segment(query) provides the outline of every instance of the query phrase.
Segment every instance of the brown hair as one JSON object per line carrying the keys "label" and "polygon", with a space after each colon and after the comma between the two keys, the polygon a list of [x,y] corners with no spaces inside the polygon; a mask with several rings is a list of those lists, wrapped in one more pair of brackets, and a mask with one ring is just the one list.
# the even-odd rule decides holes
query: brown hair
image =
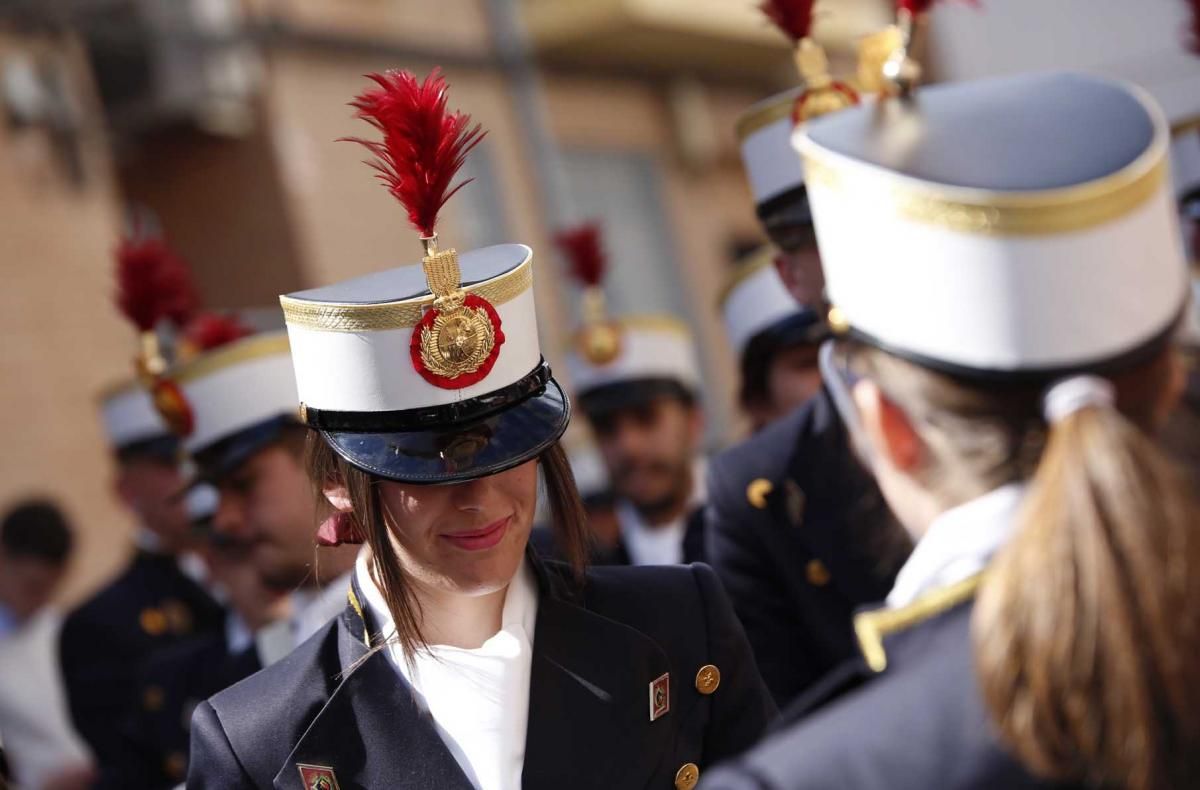
{"label": "brown hair", "polygon": [[918,475],[929,490],[955,504],[1017,479],[1032,481],[1014,539],[994,559],[973,612],[972,635],[978,679],[987,707],[1005,742],[1031,771],[1050,778],[1116,785],[1136,790],[1194,785],[1200,776],[1200,533],[1200,511],[1179,474],[1149,437],[1169,406],[1173,365],[1170,351],[1110,378],[1117,392],[1116,408],[1087,407],[1047,427],[1040,411],[1045,382],[987,385],[938,374],[875,350],[862,351],[869,374],[909,415],[926,445],[927,460]]}
{"label": "brown hair", "polygon": [[[426,646],[421,629],[421,613],[391,540],[391,527],[387,522],[376,486],[385,480],[355,467],[333,450],[316,431],[309,433],[306,456],[309,475],[314,484],[321,513],[329,509],[321,490],[329,483],[346,485],[353,508],[351,518],[358,533],[364,536],[375,557],[371,567],[372,579],[383,595],[395,624],[397,638],[408,655]],[[538,456],[556,542],[572,570],[575,582],[582,582],[588,551],[586,517],[566,454],[556,441]]]}

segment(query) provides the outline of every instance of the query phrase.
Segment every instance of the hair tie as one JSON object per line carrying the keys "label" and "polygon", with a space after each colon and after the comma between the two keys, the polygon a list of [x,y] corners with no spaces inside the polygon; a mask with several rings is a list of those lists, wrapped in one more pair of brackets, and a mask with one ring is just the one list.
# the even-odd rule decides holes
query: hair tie
{"label": "hair tie", "polygon": [[1116,394],[1115,387],[1108,379],[1092,375],[1077,375],[1058,380],[1048,388],[1043,395],[1043,414],[1047,423],[1051,425],[1058,423],[1082,409],[1092,407],[1111,407],[1115,404]]}

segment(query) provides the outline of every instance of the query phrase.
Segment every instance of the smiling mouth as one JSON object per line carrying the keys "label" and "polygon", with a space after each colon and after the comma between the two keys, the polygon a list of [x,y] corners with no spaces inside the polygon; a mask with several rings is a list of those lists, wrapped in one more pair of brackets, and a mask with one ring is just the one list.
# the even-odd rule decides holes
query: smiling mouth
{"label": "smiling mouth", "polygon": [[439,536],[458,548],[470,551],[479,551],[491,548],[499,543],[506,533],[512,520],[512,516],[507,516],[477,530],[444,534]]}

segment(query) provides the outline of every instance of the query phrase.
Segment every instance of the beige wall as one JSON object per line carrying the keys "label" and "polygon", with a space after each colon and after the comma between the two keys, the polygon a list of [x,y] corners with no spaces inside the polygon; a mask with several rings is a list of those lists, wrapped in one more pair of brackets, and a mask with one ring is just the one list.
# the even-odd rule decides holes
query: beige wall
{"label": "beige wall", "polygon": [[[63,595],[72,600],[116,570],[128,550],[128,521],[109,492],[110,470],[95,400],[97,391],[128,371],[133,345],[131,333],[112,306],[111,254],[117,239],[118,213],[111,167],[104,142],[93,123],[83,128],[84,184],[77,186],[68,181],[46,134],[35,129],[14,133],[0,125],[0,216],[2,220],[0,263],[4,284],[0,291],[0,410],[4,417],[5,448],[0,460],[0,507],[6,508],[21,496],[49,494],[63,505],[77,529],[76,565]],[[0,37],[0,58],[18,51],[51,51],[54,43]],[[76,66],[70,84],[84,107],[91,107],[87,81]],[[72,48],[67,60],[79,64]]]}

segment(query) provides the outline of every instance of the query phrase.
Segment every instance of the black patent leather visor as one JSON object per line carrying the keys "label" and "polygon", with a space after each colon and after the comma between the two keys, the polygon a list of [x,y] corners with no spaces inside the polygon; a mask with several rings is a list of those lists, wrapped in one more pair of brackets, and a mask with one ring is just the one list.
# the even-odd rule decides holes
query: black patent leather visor
{"label": "black patent leather visor", "polygon": [[443,484],[467,481],[491,475],[519,465],[537,456],[561,437],[569,421],[571,404],[562,389],[551,376],[543,385],[526,396],[486,415],[472,419],[411,430],[374,432],[322,429],[321,434],[335,451],[356,467],[376,476],[395,481],[422,484]]}

